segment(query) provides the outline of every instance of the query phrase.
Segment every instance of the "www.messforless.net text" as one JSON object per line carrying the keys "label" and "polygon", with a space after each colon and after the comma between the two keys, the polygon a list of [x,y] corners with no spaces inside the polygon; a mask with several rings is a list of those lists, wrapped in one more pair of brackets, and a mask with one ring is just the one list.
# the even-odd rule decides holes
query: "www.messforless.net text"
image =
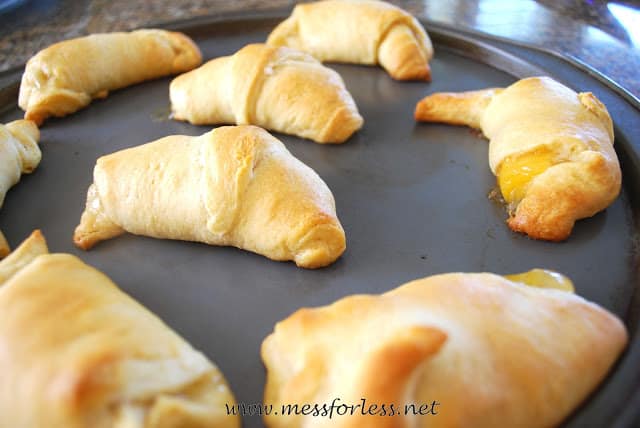
{"label": "www.messforless.net text", "polygon": [[271,404],[253,403],[245,403],[231,404],[225,403],[227,415],[258,416],[280,415],[282,416],[297,415],[332,418],[338,416],[352,416],[356,415],[369,416],[434,416],[438,414],[440,403],[435,400],[429,403],[399,405],[391,403],[369,403],[366,399],[362,398],[359,403],[346,403],[339,398],[335,398],[329,403],[283,404],[277,407]]}

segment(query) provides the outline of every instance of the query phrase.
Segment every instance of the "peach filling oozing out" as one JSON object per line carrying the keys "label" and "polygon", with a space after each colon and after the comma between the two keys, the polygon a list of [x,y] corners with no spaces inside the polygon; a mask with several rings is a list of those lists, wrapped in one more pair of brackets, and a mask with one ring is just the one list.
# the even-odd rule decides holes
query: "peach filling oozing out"
{"label": "peach filling oozing out", "polygon": [[527,272],[503,276],[512,281],[539,288],[556,289],[574,293],[575,289],[571,280],[565,276],[557,272],[543,269],[534,269]]}
{"label": "peach filling oozing out", "polygon": [[556,163],[555,154],[548,149],[544,148],[506,158],[501,164],[497,173],[499,187],[503,197],[508,204],[517,204],[523,199],[532,180],[537,176],[541,174]]}

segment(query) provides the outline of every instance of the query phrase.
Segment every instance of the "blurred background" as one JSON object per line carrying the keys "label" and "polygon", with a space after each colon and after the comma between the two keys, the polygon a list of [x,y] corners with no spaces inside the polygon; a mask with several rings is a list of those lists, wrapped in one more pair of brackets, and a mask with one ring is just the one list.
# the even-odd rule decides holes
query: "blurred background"
{"label": "blurred background", "polygon": [[[640,1],[568,0],[390,0],[420,18],[464,29],[472,29],[553,50],[579,59],[606,75],[640,99]],[[234,13],[247,13],[255,11],[291,9],[296,2],[287,0],[61,0],[0,0],[0,72],[22,66],[31,55],[54,42],[91,33],[125,30],[195,17]]]}

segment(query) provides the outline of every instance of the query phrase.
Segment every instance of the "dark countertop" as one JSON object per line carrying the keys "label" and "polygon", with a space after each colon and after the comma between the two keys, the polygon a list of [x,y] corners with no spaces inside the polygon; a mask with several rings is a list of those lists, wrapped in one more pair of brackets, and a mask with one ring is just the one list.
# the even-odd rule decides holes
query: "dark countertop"
{"label": "dark countertop", "polygon": [[[418,17],[461,28],[472,29],[536,45],[578,58],[609,77],[640,99],[640,3],[631,1],[571,0],[392,0]],[[0,0],[0,71],[18,67],[39,50],[57,41],[96,32],[124,30],[187,18],[242,11],[269,10],[291,8],[295,2],[290,0],[138,0]],[[17,3],[3,10],[2,2]]]}

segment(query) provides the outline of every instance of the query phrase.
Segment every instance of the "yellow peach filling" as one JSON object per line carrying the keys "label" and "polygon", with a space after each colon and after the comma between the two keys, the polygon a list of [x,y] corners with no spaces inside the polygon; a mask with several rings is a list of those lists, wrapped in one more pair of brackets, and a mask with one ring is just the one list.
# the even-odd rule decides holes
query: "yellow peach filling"
{"label": "yellow peach filling", "polygon": [[554,164],[554,153],[547,149],[538,149],[524,154],[509,157],[502,161],[497,174],[499,187],[503,197],[507,203],[519,203],[524,197],[531,181]]}
{"label": "yellow peach filling", "polygon": [[505,278],[512,281],[521,283],[530,286],[540,288],[556,289],[574,293],[576,291],[571,280],[565,276],[557,272],[543,269],[534,269],[524,273],[508,275],[504,275]]}

